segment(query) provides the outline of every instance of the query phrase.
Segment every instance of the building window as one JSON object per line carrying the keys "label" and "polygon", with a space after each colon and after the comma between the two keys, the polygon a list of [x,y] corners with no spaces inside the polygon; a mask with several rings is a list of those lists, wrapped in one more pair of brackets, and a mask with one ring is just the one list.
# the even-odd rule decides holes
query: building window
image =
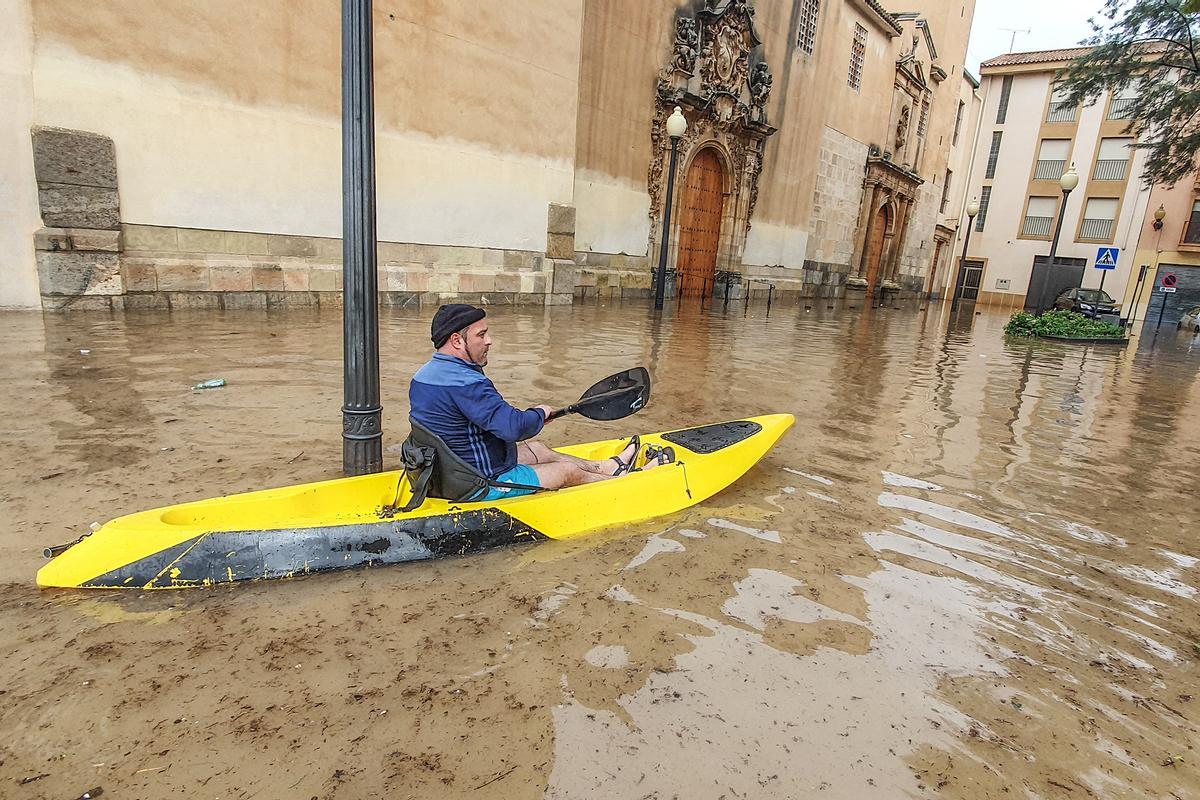
{"label": "building window", "polygon": [[1193,205],[1190,217],[1188,221],[1184,236],[1183,243],[1189,244],[1200,245],[1200,200],[1196,200]]}
{"label": "building window", "polygon": [[994,178],[1002,139],[1002,131],[995,131],[993,134],[989,155],[985,171],[985,178],[989,179]]}
{"label": "building window", "polygon": [[804,0],[801,11],[797,46],[810,56],[814,52],[817,24],[821,0]]}
{"label": "building window", "polygon": [[1057,197],[1030,197],[1021,230],[1021,237],[1049,238],[1052,224],[1057,205]]}
{"label": "building window", "polygon": [[989,185],[981,188],[979,200],[979,211],[975,219],[975,232],[983,232],[992,189]]}
{"label": "building window", "polygon": [[952,146],[956,146],[959,138],[965,107],[965,102],[960,100],[958,103],[952,140]]}
{"label": "building window", "polygon": [[1110,241],[1112,237],[1114,221],[1118,205],[1118,198],[1089,198],[1085,206],[1084,215],[1080,230],[1079,239],[1093,241]]}
{"label": "building window", "polygon": [[949,168],[946,172],[940,204],[940,213],[945,213],[949,199],[949,195],[950,191],[953,173]]}
{"label": "building window", "polygon": [[857,91],[861,89],[862,76],[865,57],[865,49],[868,30],[856,22],[849,65],[848,85]]}
{"label": "building window", "polygon": [[1132,106],[1139,97],[1134,86],[1127,85],[1115,93],[1111,100],[1107,116],[1107,120],[1125,120],[1130,119]]}
{"label": "building window", "polygon": [[1013,80],[1013,76],[1009,75],[1003,77],[1001,94],[997,111],[996,124],[1005,124],[1007,111]]}
{"label": "building window", "polygon": [[1122,181],[1127,177],[1130,154],[1130,149],[1135,141],[1132,137],[1123,137],[1119,138],[1105,138],[1101,139],[1099,151],[1092,178],[1099,181]]}
{"label": "building window", "polygon": [[1067,92],[1055,85],[1052,93],[1046,120],[1048,122],[1075,122],[1077,113],[1077,107],[1067,103]]}
{"label": "building window", "polygon": [[1071,140],[1067,139],[1045,139],[1040,142],[1039,153],[1035,168],[1034,179],[1057,181],[1064,173],[1069,155]]}
{"label": "building window", "polygon": [[927,132],[929,112],[929,101],[925,100],[922,102],[918,122],[918,137],[924,137]]}

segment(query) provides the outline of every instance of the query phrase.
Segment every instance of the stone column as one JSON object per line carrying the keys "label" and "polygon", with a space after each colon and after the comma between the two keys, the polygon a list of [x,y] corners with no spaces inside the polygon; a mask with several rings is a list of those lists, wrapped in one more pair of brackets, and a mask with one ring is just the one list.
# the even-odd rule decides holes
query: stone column
{"label": "stone column", "polygon": [[551,266],[551,274],[544,300],[547,305],[559,305],[572,304],[574,297],[576,272],[575,267],[575,248],[576,208],[570,205],[551,203],[548,209],[547,242],[546,257]]}
{"label": "stone column", "polygon": [[69,308],[90,309],[121,307],[124,287],[120,264],[121,241],[119,202],[114,144],[110,138],[87,132],[50,128],[36,128],[32,131],[34,163],[43,228],[35,233],[36,256],[43,309],[54,310]]}
{"label": "stone column", "polygon": [[902,203],[897,224],[897,234],[894,240],[892,251],[889,255],[888,263],[884,275],[883,283],[889,288],[899,288],[896,279],[898,274],[899,264],[903,254],[903,249],[906,242],[913,199],[909,198],[902,198]]}
{"label": "stone column", "polygon": [[856,232],[854,249],[851,261],[851,274],[847,281],[849,286],[865,287],[866,283],[864,278],[866,251],[866,242],[869,229],[874,219],[875,210],[879,203],[882,191],[880,185],[873,181],[867,181],[864,186],[864,199]]}

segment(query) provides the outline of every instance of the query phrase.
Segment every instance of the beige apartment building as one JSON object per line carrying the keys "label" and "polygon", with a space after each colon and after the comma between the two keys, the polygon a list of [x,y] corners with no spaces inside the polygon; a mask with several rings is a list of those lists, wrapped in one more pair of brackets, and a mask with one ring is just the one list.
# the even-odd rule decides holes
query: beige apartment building
{"label": "beige apartment building", "polygon": [[[374,7],[377,188],[381,303],[422,304],[457,298],[490,303],[568,303],[578,298],[648,295],[662,229],[670,148],[664,120],[679,105],[689,124],[680,142],[668,260],[683,293],[710,292],[721,273],[766,281],[806,297],[892,297],[936,291],[947,282],[966,183],[957,156],[969,143],[975,94],[963,69],[973,0],[919,0],[893,12],[876,0],[516,0],[501,4],[376,0]],[[195,3],[182,0],[0,0],[0,96],[8,113],[0,117],[0,306],[55,309],[238,308],[341,302],[340,3],[330,0]]]}
{"label": "beige apartment building", "polygon": [[[1155,324],[1161,319],[1163,325],[1174,327],[1185,312],[1200,306],[1200,176],[1195,175],[1172,186],[1155,185],[1150,195],[1144,219],[1139,221],[1140,237],[1134,262],[1137,272],[1121,298],[1131,318]],[[1161,292],[1162,278],[1172,275],[1175,292]],[[1140,284],[1135,279],[1144,267],[1145,271]]]}
{"label": "beige apartment building", "polygon": [[963,69],[954,124],[951,134],[951,146],[939,204],[938,220],[935,230],[935,248],[927,283],[927,296],[935,298],[945,297],[952,289],[958,258],[961,254],[966,228],[966,206],[970,197],[968,186],[972,161],[975,149],[982,103],[979,80]]}
{"label": "beige apartment building", "polygon": [[[1024,306],[1035,257],[1048,255],[1059,213],[1063,215],[1056,260],[1083,268],[1082,286],[1096,288],[1102,276],[1095,264],[1100,247],[1120,248],[1115,269],[1107,272],[1103,289],[1118,300],[1138,278],[1136,247],[1149,196],[1141,181],[1144,153],[1130,148],[1135,140],[1126,130],[1129,97],[1106,95],[1090,106],[1075,107],[1062,104],[1054,86],[1055,73],[1086,48],[1006,54],[982,63],[983,104],[969,192],[978,198],[980,207],[961,274],[962,297],[985,304],[1018,309]],[[1078,186],[1068,194],[1065,210],[1059,179],[1073,164],[1079,176]]]}

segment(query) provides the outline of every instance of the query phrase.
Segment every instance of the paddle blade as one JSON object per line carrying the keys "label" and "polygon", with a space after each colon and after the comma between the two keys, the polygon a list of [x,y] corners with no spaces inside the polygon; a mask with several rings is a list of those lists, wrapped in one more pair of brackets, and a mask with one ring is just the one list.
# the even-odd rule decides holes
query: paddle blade
{"label": "paddle blade", "polygon": [[643,367],[637,367],[610,376],[590,387],[572,408],[581,415],[594,420],[616,420],[629,416],[644,407],[650,399],[651,383],[648,371]]}

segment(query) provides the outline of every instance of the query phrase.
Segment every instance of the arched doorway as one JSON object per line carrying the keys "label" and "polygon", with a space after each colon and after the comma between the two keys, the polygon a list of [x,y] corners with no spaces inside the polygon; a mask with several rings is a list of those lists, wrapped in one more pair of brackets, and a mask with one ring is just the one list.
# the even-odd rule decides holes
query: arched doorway
{"label": "arched doorway", "polygon": [[885,238],[890,219],[889,206],[885,203],[875,213],[868,242],[868,265],[866,275],[868,299],[873,297],[879,283]]}
{"label": "arched doorway", "polygon": [[711,290],[716,266],[722,216],[724,173],[720,159],[715,149],[708,147],[701,150],[693,160],[688,170],[682,194],[677,265],[678,292],[684,296],[696,296]]}

